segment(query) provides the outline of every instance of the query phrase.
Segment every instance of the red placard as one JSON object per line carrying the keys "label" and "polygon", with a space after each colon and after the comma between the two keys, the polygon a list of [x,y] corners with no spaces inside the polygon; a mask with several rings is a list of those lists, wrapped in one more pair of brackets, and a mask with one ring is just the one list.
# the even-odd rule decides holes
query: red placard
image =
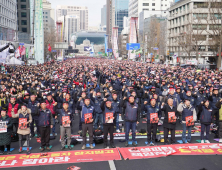
{"label": "red placard", "polygon": [[105,149],[85,150],[67,151],[49,152],[47,156],[42,156],[42,153],[33,153],[29,155],[24,154],[8,155],[4,155],[0,156],[0,167],[2,168],[11,167],[9,168],[16,167],[37,166],[43,165],[62,164],[74,163],[85,162],[96,162],[112,160],[121,160],[121,158],[117,148],[112,148],[114,149]]}
{"label": "red placard", "polygon": [[193,120],[193,116],[189,116],[187,117],[186,118],[186,126],[193,126],[194,124]]}
{"label": "red placard", "polygon": [[63,127],[70,127],[70,122],[69,124],[70,118],[69,116],[62,116],[62,123]]}
{"label": "red placard", "polygon": [[92,123],[91,121],[92,117],[92,113],[86,113],[88,114],[84,114],[84,116],[85,124]]}
{"label": "red placard", "polygon": [[21,129],[27,129],[27,123],[26,125],[27,119],[28,118],[19,118],[19,129],[23,130]]}
{"label": "red placard", "polygon": [[158,119],[157,121],[158,117],[158,113],[150,113],[150,123],[158,123]]}
{"label": "red placard", "polygon": [[106,112],[106,116],[105,119],[106,123],[113,123],[113,113],[112,112],[108,112],[107,114]]}
{"label": "red placard", "polygon": [[176,121],[176,119],[175,112],[168,112],[168,123],[175,123]]}

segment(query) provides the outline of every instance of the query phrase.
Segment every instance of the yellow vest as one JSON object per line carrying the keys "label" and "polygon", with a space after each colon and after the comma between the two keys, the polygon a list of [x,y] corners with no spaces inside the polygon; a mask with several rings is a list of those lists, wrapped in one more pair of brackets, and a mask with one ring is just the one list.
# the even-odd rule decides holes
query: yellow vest
{"label": "yellow vest", "polygon": [[[6,102],[6,98],[4,98],[5,100],[4,101],[4,105]],[[0,99],[0,108],[1,106],[1,100],[3,99]]]}
{"label": "yellow vest", "polygon": [[221,107],[219,111],[219,120],[222,121],[222,104]]}

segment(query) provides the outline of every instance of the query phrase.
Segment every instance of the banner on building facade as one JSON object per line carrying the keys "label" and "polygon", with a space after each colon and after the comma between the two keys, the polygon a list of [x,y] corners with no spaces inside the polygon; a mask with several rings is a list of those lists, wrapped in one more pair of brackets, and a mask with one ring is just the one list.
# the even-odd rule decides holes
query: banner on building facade
{"label": "banner on building facade", "polygon": [[[137,40],[137,31],[138,21],[138,17],[131,17],[130,20],[130,28],[129,39],[129,43],[138,43]],[[130,59],[134,59],[136,56],[135,52],[133,51],[135,50],[129,50],[128,53],[128,58]]]}
{"label": "banner on building facade", "polygon": [[34,13],[33,14],[34,6],[34,0],[29,0],[30,4],[30,35],[33,39],[33,23],[32,25],[33,21],[33,17]]}
{"label": "banner on building facade", "polygon": [[118,47],[118,40],[117,42],[118,38],[118,27],[113,27],[112,34],[112,45],[113,53],[115,58],[119,58]]}
{"label": "banner on building facade", "polygon": [[42,0],[35,0],[35,25],[34,29],[35,41],[34,48],[36,49],[35,52],[35,58],[39,63],[40,64],[44,63],[44,38],[43,21],[43,11]]}
{"label": "banner on building facade", "polygon": [[105,35],[105,53],[107,57],[108,55],[108,51],[107,53],[108,45],[108,35]]}

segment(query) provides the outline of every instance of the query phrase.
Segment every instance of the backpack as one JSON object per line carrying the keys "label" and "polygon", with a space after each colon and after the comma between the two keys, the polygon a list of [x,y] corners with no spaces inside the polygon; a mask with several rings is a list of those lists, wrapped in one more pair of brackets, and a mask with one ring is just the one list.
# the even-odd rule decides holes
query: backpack
{"label": "backpack", "polygon": [[95,144],[101,144],[105,141],[103,141],[103,137],[100,137],[96,136],[96,138],[95,136],[93,140]]}
{"label": "backpack", "polygon": [[97,130],[94,130],[93,135],[96,136],[101,136],[103,133],[103,131],[99,129],[95,129]]}
{"label": "backpack", "polygon": [[71,138],[71,145],[76,145],[81,143],[74,138]]}

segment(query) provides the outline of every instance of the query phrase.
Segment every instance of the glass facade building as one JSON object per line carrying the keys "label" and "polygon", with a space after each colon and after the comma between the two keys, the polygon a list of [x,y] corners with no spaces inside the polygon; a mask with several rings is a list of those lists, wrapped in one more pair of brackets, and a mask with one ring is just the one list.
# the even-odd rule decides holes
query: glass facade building
{"label": "glass facade building", "polygon": [[114,3],[115,9],[115,26],[116,26],[120,27],[118,29],[118,33],[120,36],[122,29],[123,31],[123,20],[124,16],[128,17],[128,12],[129,0],[113,0],[116,2]]}

